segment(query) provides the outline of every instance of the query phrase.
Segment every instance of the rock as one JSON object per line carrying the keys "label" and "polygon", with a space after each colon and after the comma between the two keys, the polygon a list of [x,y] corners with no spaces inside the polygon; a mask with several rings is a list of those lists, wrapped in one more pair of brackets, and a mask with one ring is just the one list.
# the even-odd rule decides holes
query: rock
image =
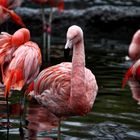
{"label": "rock", "polygon": [[[126,2],[119,0],[113,1],[115,0],[93,0],[95,1],[86,0],[80,1],[82,0],[65,0],[65,7],[64,11],[60,13],[57,9],[54,9],[53,15],[52,26],[52,35],[55,37],[65,38],[65,35],[68,27],[72,25],[72,24],[76,24],[82,27],[85,32],[86,32],[85,37],[90,38],[88,39],[93,38],[107,36],[113,38],[113,37],[117,37],[122,38],[122,36],[128,39],[130,39],[135,31],[139,28],[140,28],[140,9],[136,4],[138,5],[138,0],[134,0],[133,2],[129,0]],[[33,35],[40,35],[42,32],[42,25],[41,12],[39,7],[38,5],[35,9],[34,5],[30,5],[30,3],[24,3],[23,6],[25,7],[16,8],[15,10],[23,19],[26,25],[30,30]],[[7,24],[10,24],[12,28],[10,31],[14,30],[20,26],[15,26],[15,22],[14,24],[10,19]],[[48,19],[49,14],[50,10],[51,9],[47,8],[45,10],[46,19]],[[2,25],[1,28],[2,28],[7,25]],[[79,7],[81,8],[76,8]]]}
{"label": "rock", "polygon": [[[70,25],[75,24],[79,25],[79,26],[83,27],[86,32],[90,33],[86,35],[89,37],[92,37],[92,32],[95,33],[93,32],[100,34],[101,31],[103,36],[104,33],[105,35],[111,32],[111,36],[113,36],[117,35],[116,31],[122,34],[127,32],[131,34],[133,34],[130,32],[133,32],[140,27],[140,11],[139,7],[135,6],[123,6],[102,5],[98,6],[94,6],[89,8],[75,10],[77,9],[71,9],[65,10],[61,13],[59,13],[55,8],[53,15],[52,27],[54,36],[64,37],[67,29]],[[21,15],[27,26],[32,31],[39,31],[34,34],[39,34],[42,30],[42,26],[41,13],[39,9],[36,9],[23,7],[21,8],[17,8],[16,11],[19,15]],[[48,19],[49,9],[47,8],[45,9],[46,19]],[[64,31],[60,33],[60,31]]]}

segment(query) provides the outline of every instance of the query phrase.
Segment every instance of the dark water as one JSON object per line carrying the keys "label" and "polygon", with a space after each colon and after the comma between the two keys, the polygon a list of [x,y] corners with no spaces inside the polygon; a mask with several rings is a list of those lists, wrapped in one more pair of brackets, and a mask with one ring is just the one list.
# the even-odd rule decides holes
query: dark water
{"label": "dark water", "polygon": [[[72,117],[62,122],[61,127],[61,138],[65,140],[140,140],[140,106],[137,101],[132,96],[131,90],[127,84],[124,90],[121,88],[122,80],[124,74],[130,63],[124,59],[127,54],[128,42],[123,42],[119,40],[111,40],[103,38],[97,41],[99,42],[90,40],[86,41],[86,61],[87,67],[91,69],[96,76],[97,82],[98,82],[99,90],[92,112],[87,115],[83,117]],[[10,99],[10,121],[9,140],[21,140],[25,139],[28,140],[53,140],[57,139],[57,129],[55,129],[51,132],[47,132],[44,130],[56,125],[55,122],[48,123],[48,118],[46,110],[42,107],[38,105],[34,102],[30,103],[26,100],[26,113],[24,114],[24,118],[27,122],[23,121],[23,134],[19,129],[19,112],[20,108],[18,104],[16,104],[19,99],[19,93],[13,93]],[[0,108],[0,140],[5,140],[7,136],[6,121],[6,107],[3,96],[1,90],[0,99],[1,97]],[[52,51],[51,56],[52,64],[55,64],[63,60],[63,45],[52,45]]]}

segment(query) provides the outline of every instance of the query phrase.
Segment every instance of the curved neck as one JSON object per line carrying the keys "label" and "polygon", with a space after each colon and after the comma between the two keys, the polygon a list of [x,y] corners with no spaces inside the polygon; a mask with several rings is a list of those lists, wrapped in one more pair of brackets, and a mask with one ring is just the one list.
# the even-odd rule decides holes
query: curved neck
{"label": "curved neck", "polygon": [[140,30],[138,30],[134,35],[132,39],[132,42],[130,43],[136,43],[134,44],[140,45]]}
{"label": "curved neck", "polygon": [[85,67],[85,54],[84,45],[83,41],[81,41],[79,42],[73,47],[73,51],[72,64],[72,80],[74,77],[74,79],[79,77],[80,79],[77,81],[81,81],[82,78],[82,82],[85,75],[84,69]]}

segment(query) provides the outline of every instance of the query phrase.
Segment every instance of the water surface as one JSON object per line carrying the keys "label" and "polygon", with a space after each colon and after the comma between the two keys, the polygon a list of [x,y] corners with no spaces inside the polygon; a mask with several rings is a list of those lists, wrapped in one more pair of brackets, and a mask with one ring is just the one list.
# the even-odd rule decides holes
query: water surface
{"label": "water surface", "polygon": [[[128,46],[128,42],[124,42],[119,40],[114,40],[102,38],[99,40],[89,40],[85,42],[86,48],[86,65],[96,76],[97,82],[99,87],[99,91],[92,111],[87,115],[83,117],[78,116],[67,119],[61,123],[61,136],[62,140],[120,140],[140,140],[140,105],[138,105],[138,101],[132,97],[132,93],[128,85],[126,85],[125,89],[121,89],[123,75],[130,64],[130,62],[125,60],[127,53]],[[57,139],[57,131],[56,127],[51,133],[44,130],[52,127],[56,125],[55,120],[49,124],[46,110],[35,102],[30,103],[26,100],[26,112],[24,115],[24,120],[23,134],[19,129],[19,113],[20,107],[17,103],[19,99],[19,93],[13,93],[9,101],[11,113],[10,120],[11,123],[9,133],[9,140],[24,140],[22,139],[31,140],[53,140]],[[6,121],[6,106],[2,94],[3,90],[1,90],[0,95],[0,133],[0,140],[5,140],[7,136]],[[52,65],[62,62],[63,58],[63,51],[64,43],[59,45],[52,45],[51,60]]]}

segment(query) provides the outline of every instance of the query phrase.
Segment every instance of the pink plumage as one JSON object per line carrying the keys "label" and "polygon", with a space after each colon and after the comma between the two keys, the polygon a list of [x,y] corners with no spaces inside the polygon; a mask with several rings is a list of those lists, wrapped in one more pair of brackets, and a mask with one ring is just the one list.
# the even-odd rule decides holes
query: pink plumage
{"label": "pink plumage", "polygon": [[11,35],[7,33],[2,33],[0,36],[0,56],[1,54],[0,63],[2,75],[2,79],[5,86],[6,86],[5,91],[5,95],[6,97],[9,93],[10,88],[12,87],[13,89],[20,90],[26,85],[27,85],[34,80],[39,72],[39,71],[41,64],[41,52],[39,46],[35,43],[31,41],[29,41],[30,39],[30,34],[29,30],[25,28],[22,28],[18,30],[12,35]]}
{"label": "pink plumage", "polygon": [[125,74],[123,82],[122,87],[124,87],[127,81],[131,78],[134,80],[138,81],[139,83],[140,81],[140,29],[136,31],[132,38],[132,40],[129,47],[128,54],[130,58],[133,62],[132,66],[129,68]]}
{"label": "pink plumage", "polygon": [[85,67],[85,56],[84,47],[83,32],[81,28],[75,25],[73,25],[68,29],[67,34],[67,42],[65,48],[69,48],[68,47],[72,48],[73,46],[73,52],[72,63],[68,62],[64,62],[54,66],[52,66],[41,71],[40,73],[34,82],[34,90],[29,94],[31,95],[40,103],[47,108],[50,112],[59,117],[66,117],[74,115],[84,115],[91,111],[94,102],[97,94],[98,88],[95,77],[91,71]]}
{"label": "pink plumage", "polygon": [[138,30],[137,30],[133,36],[132,40],[129,47],[128,53],[131,60],[135,61],[139,59],[140,57],[140,29]]}

